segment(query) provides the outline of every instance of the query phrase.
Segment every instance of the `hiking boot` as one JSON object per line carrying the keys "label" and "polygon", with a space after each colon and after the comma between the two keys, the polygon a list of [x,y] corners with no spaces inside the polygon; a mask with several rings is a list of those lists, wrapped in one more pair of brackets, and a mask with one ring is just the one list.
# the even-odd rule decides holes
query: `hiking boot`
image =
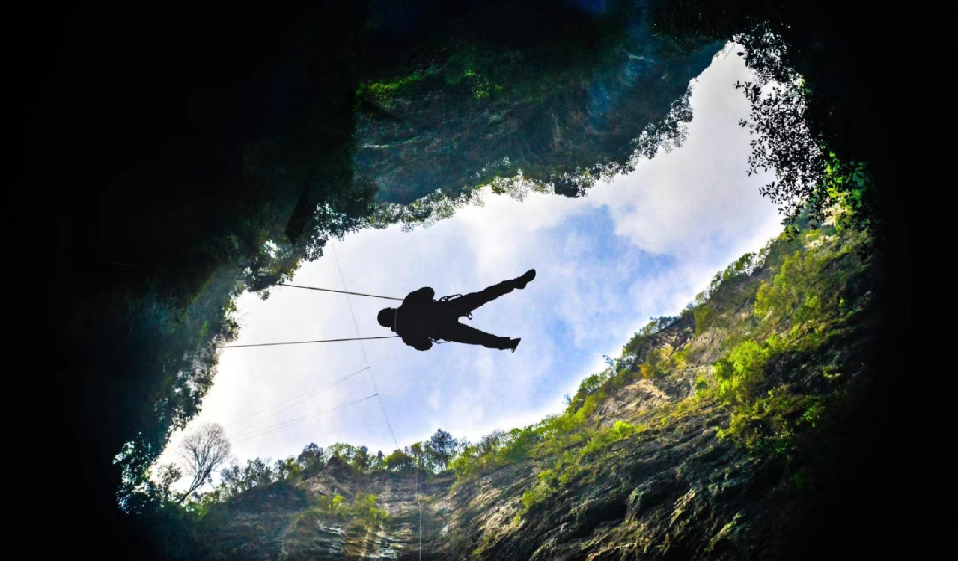
{"label": "hiking boot", "polygon": [[528,283],[534,279],[536,274],[535,270],[531,269],[519,277],[514,280],[515,286],[518,289],[524,289]]}
{"label": "hiking boot", "polygon": [[520,342],[521,338],[513,338],[509,340],[509,343],[507,349],[511,349],[511,352],[515,352],[516,349]]}

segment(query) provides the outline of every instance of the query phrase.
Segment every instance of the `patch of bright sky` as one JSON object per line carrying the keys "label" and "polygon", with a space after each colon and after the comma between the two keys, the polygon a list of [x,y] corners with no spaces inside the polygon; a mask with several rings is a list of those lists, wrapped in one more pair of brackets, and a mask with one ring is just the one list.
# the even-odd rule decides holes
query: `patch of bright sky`
{"label": "patch of bright sky", "polygon": [[[563,408],[562,395],[574,392],[582,378],[603,368],[602,354],[619,355],[623,345],[650,317],[677,314],[719,269],[747,251],[755,251],[782,229],[774,206],[760,196],[759,189],[770,177],[745,174],[750,134],[737,123],[748,116],[749,105],[733,83],[750,78],[742,60],[725,49],[695,82],[691,100],[694,115],[685,146],[640,163],[635,172],[593,188],[584,199],[532,194],[523,202],[486,193],[484,206],[470,206],[434,226],[404,234],[398,227],[356,233],[331,243],[324,258],[300,267],[293,283],[349,290],[402,297],[421,286],[432,286],[439,295],[467,293],[536,268],[538,277],[523,291],[515,291],[475,311],[472,325],[495,334],[523,338],[515,354],[450,342],[423,353],[394,340],[224,350],[215,382],[187,431],[206,421],[224,424],[238,462],[256,457],[276,459],[299,453],[306,444],[346,442],[388,452],[395,448],[376,397],[330,412],[332,408],[374,394],[371,372],[400,447],[426,438],[439,427],[474,441],[495,428],[507,429],[532,423]],[[248,294],[239,298],[240,344],[356,336],[348,301],[343,295],[277,288],[266,302]],[[360,336],[390,335],[376,321],[376,312],[389,301],[350,297]],[[171,462],[182,433],[176,434],[159,462]],[[366,366],[364,352],[371,369],[329,386]],[[262,414],[244,417],[278,403],[282,404]]]}

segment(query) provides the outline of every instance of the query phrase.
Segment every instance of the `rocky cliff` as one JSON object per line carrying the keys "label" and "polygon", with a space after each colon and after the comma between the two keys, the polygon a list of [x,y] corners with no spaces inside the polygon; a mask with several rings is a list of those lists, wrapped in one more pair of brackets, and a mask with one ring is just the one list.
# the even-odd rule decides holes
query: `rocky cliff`
{"label": "rocky cliff", "polygon": [[404,64],[381,67],[357,88],[355,174],[376,184],[381,201],[406,204],[436,191],[455,196],[498,177],[524,176],[546,182],[607,168],[619,170],[627,165],[644,131],[655,137],[648,145],[678,140],[680,125],[692,118],[685,97],[690,82],[706,68],[722,44],[707,41],[679,50],[653,30],[645,3],[636,2],[615,17],[584,13],[576,17],[584,24],[575,41],[559,40],[559,29],[550,30],[542,8],[524,8],[521,28],[505,34],[503,16],[489,16],[450,37],[423,36],[424,43],[404,56],[393,56]]}

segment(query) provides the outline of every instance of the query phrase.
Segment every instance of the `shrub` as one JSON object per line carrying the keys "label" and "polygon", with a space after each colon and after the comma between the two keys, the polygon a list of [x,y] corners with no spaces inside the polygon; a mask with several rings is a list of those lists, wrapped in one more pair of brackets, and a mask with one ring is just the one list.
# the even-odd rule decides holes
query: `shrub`
{"label": "shrub", "polygon": [[737,406],[730,418],[729,428],[717,432],[720,439],[730,439],[735,443],[749,450],[772,457],[789,459],[796,451],[796,437],[804,429],[816,426],[823,415],[824,407],[819,397],[789,393],[786,387],[780,387],[769,391],[765,397]]}
{"label": "shrub", "polygon": [[338,520],[359,523],[368,528],[378,529],[388,516],[386,510],[378,507],[378,500],[375,495],[358,493],[352,502],[347,502],[342,495],[336,494],[332,496],[328,495],[322,495],[317,500],[314,512]]}
{"label": "shrub", "polygon": [[716,394],[719,399],[728,404],[741,404],[747,402],[750,398],[754,387],[762,380],[763,368],[772,353],[768,345],[761,345],[753,341],[745,341],[738,345],[714,364],[714,372],[718,382]]}
{"label": "shrub", "polygon": [[771,282],[767,281],[762,284],[757,292],[754,308],[754,315],[775,324],[788,320],[795,327],[822,317],[825,313],[838,310],[838,284],[825,270],[830,260],[838,255],[830,252],[804,251],[796,250],[792,256],[786,258],[780,269]]}

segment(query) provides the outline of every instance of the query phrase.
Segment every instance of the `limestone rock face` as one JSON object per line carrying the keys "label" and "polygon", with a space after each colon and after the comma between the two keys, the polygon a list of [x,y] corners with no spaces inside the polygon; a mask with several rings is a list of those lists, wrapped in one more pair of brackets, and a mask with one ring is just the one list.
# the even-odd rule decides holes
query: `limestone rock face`
{"label": "limestone rock face", "polygon": [[667,49],[649,28],[644,11],[639,10],[616,43],[582,61],[546,61],[538,48],[480,49],[454,42],[435,47],[440,54],[418,64],[407,64],[395,79],[362,85],[356,124],[355,174],[376,184],[381,201],[406,204],[438,190],[454,196],[498,177],[511,177],[519,173],[544,182],[567,173],[574,175],[598,166],[615,169],[626,166],[644,129],[668,129],[692,118],[685,98],[690,82],[707,67],[722,45],[709,43],[683,55]]}

